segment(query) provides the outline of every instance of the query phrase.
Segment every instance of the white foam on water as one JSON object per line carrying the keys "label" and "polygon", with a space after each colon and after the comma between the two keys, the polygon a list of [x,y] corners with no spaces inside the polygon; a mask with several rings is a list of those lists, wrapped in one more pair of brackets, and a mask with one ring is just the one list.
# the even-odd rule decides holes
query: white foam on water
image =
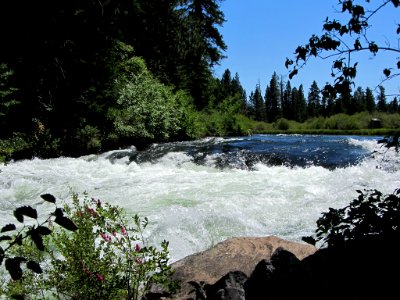
{"label": "white foam on water", "polygon": [[[384,193],[390,193],[399,187],[400,170],[394,169],[377,168],[378,161],[376,157],[367,159],[354,166],[329,170],[322,167],[313,166],[305,168],[257,164],[253,171],[234,169],[219,169],[210,164],[196,165],[188,155],[182,152],[170,152],[160,158],[157,162],[137,164],[126,158],[117,159],[111,162],[107,159],[108,155],[89,156],[78,158],[37,159],[14,162],[0,166],[0,226],[14,221],[12,212],[15,207],[22,205],[39,206],[39,213],[52,210],[52,206],[40,200],[40,194],[51,193],[59,199],[68,201],[71,190],[80,193],[87,192],[89,196],[124,207],[130,215],[137,214],[149,217],[150,223],[147,234],[150,243],[157,245],[164,239],[170,241],[171,261],[175,261],[185,256],[205,249],[227,238],[235,236],[258,236],[275,235],[294,241],[300,241],[302,236],[313,234],[316,227],[315,222],[329,207],[342,208],[358,195],[355,191],[361,189],[377,188]],[[376,142],[349,140],[371,150],[376,149]],[[397,159],[397,154],[391,152],[390,159]]]}

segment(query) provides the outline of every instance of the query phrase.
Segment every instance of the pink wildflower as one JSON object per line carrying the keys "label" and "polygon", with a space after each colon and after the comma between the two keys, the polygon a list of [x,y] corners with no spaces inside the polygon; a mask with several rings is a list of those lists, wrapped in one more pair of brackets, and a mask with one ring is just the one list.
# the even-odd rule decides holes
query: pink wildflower
{"label": "pink wildflower", "polygon": [[124,237],[125,236],[126,238],[127,234],[127,233],[123,225],[121,228],[121,231]]}
{"label": "pink wildflower", "polygon": [[135,249],[136,252],[139,252],[141,249],[139,244],[136,244]]}
{"label": "pink wildflower", "polygon": [[98,273],[96,273],[97,280],[101,282],[103,282],[105,278],[104,277],[104,276]]}
{"label": "pink wildflower", "polygon": [[116,232],[114,232],[112,233],[115,238],[116,236]]}
{"label": "pink wildflower", "polygon": [[137,264],[142,264],[142,260],[140,258],[136,258],[135,260]]}
{"label": "pink wildflower", "polygon": [[111,236],[108,235],[104,233],[100,233],[100,235],[105,241],[110,242],[111,240]]}
{"label": "pink wildflower", "polygon": [[93,208],[87,207],[87,211],[94,217],[97,217],[97,213]]}

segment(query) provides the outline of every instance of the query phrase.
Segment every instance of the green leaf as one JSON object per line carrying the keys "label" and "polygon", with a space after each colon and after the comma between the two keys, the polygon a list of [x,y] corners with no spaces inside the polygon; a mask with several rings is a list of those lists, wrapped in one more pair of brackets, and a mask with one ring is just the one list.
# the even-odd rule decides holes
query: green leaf
{"label": "green leaf", "polygon": [[53,195],[49,194],[44,194],[40,196],[43,200],[48,201],[46,202],[56,203],[56,199]]}
{"label": "green leaf", "polygon": [[28,269],[29,269],[38,274],[44,273],[43,272],[40,266],[37,262],[33,261],[28,261],[26,265]]}
{"label": "green leaf", "polygon": [[11,231],[16,229],[16,226],[13,224],[8,224],[6,225],[2,228],[0,232],[2,233],[4,232]]}
{"label": "green leaf", "polygon": [[74,231],[78,229],[76,225],[71,220],[67,218],[62,216],[59,216],[55,218],[54,222],[66,229],[72,231]]}

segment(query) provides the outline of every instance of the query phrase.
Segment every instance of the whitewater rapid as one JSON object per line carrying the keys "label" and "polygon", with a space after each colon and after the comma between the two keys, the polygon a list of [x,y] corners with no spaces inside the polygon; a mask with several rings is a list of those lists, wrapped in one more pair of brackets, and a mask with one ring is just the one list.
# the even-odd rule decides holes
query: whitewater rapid
{"label": "whitewater rapid", "polygon": [[[130,215],[137,214],[149,217],[150,223],[147,232],[148,242],[156,246],[164,239],[170,242],[171,262],[205,249],[227,238],[235,236],[261,236],[274,235],[293,241],[300,241],[302,236],[314,234],[316,220],[330,207],[341,208],[357,196],[356,190],[376,188],[385,193],[390,193],[399,187],[399,169],[394,166],[399,156],[393,152],[367,156],[355,164],[336,168],[311,165],[304,166],[272,165],[259,161],[250,168],[216,168],[216,158],[218,154],[208,155],[202,164],[196,163],[192,155],[175,147],[151,160],[138,162],[123,154],[135,149],[120,150],[77,158],[37,159],[19,161],[0,166],[0,226],[14,221],[12,211],[19,205],[33,205],[41,213],[52,207],[40,200],[40,194],[52,193],[60,202],[69,201],[71,191],[81,194],[87,192],[89,196],[123,207]],[[371,153],[378,148],[376,141],[348,138],[348,142]]]}

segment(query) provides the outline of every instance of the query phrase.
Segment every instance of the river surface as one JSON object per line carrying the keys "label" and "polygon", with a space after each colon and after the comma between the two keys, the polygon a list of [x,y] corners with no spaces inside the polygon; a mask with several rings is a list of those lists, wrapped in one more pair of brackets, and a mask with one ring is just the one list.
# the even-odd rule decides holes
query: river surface
{"label": "river surface", "polygon": [[154,145],[144,151],[137,151],[135,147],[77,158],[37,159],[19,161],[0,166],[0,226],[13,221],[12,211],[18,206],[29,205],[36,206],[41,214],[52,207],[40,200],[40,194],[51,193],[61,201],[69,201],[71,190],[80,194],[87,192],[89,196],[123,207],[132,215],[136,213],[149,218],[150,224],[146,233],[149,243],[157,246],[164,238],[170,242],[171,262],[175,261],[185,256],[205,249],[227,238],[235,236],[257,236],[276,235],[292,241],[300,241],[302,236],[314,234],[316,220],[330,207],[338,208],[346,205],[357,196],[356,190],[376,188],[385,193],[390,193],[400,186],[399,155],[392,151],[386,152],[377,142],[379,137],[320,136],[300,135],[255,135],[250,137],[209,138],[196,141],[161,144]]}

